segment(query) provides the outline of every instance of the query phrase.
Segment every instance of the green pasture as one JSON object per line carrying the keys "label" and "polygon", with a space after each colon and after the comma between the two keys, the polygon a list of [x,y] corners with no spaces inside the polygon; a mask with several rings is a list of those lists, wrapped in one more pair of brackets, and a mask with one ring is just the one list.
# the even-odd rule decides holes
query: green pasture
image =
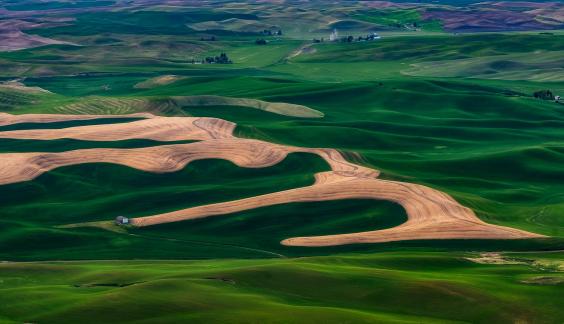
{"label": "green pasture", "polygon": [[[261,68],[249,69],[236,62],[232,67],[206,66],[166,72],[187,77],[174,83],[150,89],[133,89],[138,82],[157,76],[160,72],[96,74],[27,78],[27,85],[43,87],[58,94],[28,99],[11,99],[13,112],[62,112],[61,106],[76,104],[90,107],[89,112],[106,109],[107,104],[96,106],[97,97],[92,95],[108,97],[119,95],[125,106],[130,99],[165,100],[169,96],[208,94],[301,104],[324,112],[325,118],[313,120],[284,117],[232,107],[176,107],[171,111],[149,104],[147,108],[154,112],[219,117],[239,123],[238,134],[281,143],[311,147],[333,147],[347,151],[358,151],[373,167],[383,170],[385,176],[424,184],[446,191],[475,209],[481,217],[493,223],[504,224],[555,236],[561,236],[563,223],[558,216],[563,209],[561,164],[563,159],[562,130],[563,105],[535,100],[531,95],[538,89],[549,88],[556,92],[564,90],[562,82],[545,82],[413,77],[400,73],[409,69],[409,62],[445,61],[486,54],[492,56],[525,55],[542,47],[549,53],[561,50],[559,35],[543,34],[489,34],[483,35],[385,38],[377,42],[353,44],[322,44],[314,47],[318,52],[298,56],[285,63],[280,61],[281,52],[290,52],[297,43],[285,42],[286,50],[273,49],[269,60],[260,61]],[[270,45],[258,46],[232,42],[235,61],[253,53],[268,53]],[[29,54],[49,48],[28,50]],[[133,101],[132,107],[143,107]]]}
{"label": "green pasture", "polygon": [[388,323],[515,322],[556,323],[563,318],[560,298],[562,275],[536,265],[556,258],[563,259],[561,254],[505,255],[510,259],[517,259],[523,264],[478,264],[465,259],[476,254],[464,253],[389,252],[376,254],[345,254],[323,257],[271,260],[143,261],[106,261],[19,263],[0,263],[0,311],[4,322],[68,323],[79,321],[86,323],[113,322],[151,322],[170,323],[182,321],[201,323],[247,323],[251,320],[263,323],[309,323],[314,320],[329,323],[355,322],[362,323],[384,322]]}
{"label": "green pasture", "polygon": [[[236,136],[298,146],[335,148],[364,165],[383,171],[380,178],[422,184],[448,193],[487,222],[551,236],[540,240],[447,240],[411,241],[318,248],[286,247],[278,242],[289,237],[346,233],[395,227],[406,220],[405,210],[392,202],[361,199],[277,205],[226,215],[143,228],[119,227],[111,221],[117,216],[140,217],[311,185],[315,173],[330,170],[326,162],[316,155],[295,152],[274,167],[243,169],[225,160],[196,160],[177,172],[154,174],[118,165],[99,163],[61,167],[26,182],[0,186],[0,323],[101,323],[105,322],[168,323],[188,322],[199,323],[363,323],[561,323],[564,318],[562,304],[564,221],[564,104],[533,98],[534,91],[547,90],[564,97],[563,61],[564,35],[561,31],[469,34],[447,34],[436,21],[424,21],[416,9],[366,9],[363,2],[352,2],[340,9],[317,0],[295,7],[273,3],[222,3],[222,9],[205,4],[177,6],[156,5],[132,11],[111,7],[115,1],[33,2],[6,1],[5,7],[12,11],[73,9],[76,20],[24,32],[74,43],[0,53],[0,81],[17,79],[29,87],[40,87],[53,93],[0,87],[0,113],[124,114],[144,111],[166,116],[205,116],[222,118],[237,123]],[[132,148],[191,143],[142,140],[99,142],[62,139],[49,141],[0,139],[0,160],[3,153],[52,152],[94,148]],[[324,118],[299,118],[266,112],[241,105],[194,106],[179,97],[205,95],[244,98],[301,105],[320,111]],[[312,44],[312,38],[326,37],[335,25],[356,36],[377,28],[383,39],[371,42]],[[0,126],[0,130],[47,129],[133,121],[114,119]],[[142,89],[135,85],[164,74],[182,77],[174,83]],[[465,259],[493,251],[502,252],[500,264],[481,264]],[[196,60],[226,52],[233,64],[191,64]],[[264,26],[284,29],[281,37],[259,35]],[[415,22],[422,31],[407,31],[404,26]],[[189,26],[226,28],[199,31]],[[259,37],[268,40],[267,46],[254,44]]]}
{"label": "green pasture", "polygon": [[[560,216],[564,208],[564,177],[560,165],[564,162],[563,129],[564,105],[532,98],[533,91],[546,88],[558,93],[564,92],[564,83],[529,80],[489,80],[459,76],[455,78],[414,76],[402,74],[410,69],[410,62],[453,62],[463,57],[474,59],[483,54],[502,57],[525,56],[543,47],[548,58],[562,50],[558,34],[518,33],[431,37],[389,37],[376,42],[353,44],[320,44],[313,47],[318,51],[281,61],[279,50],[273,50],[269,60],[262,61],[255,69],[236,63],[231,66],[206,66],[167,70],[166,73],[186,77],[171,84],[148,89],[134,89],[135,84],[162,74],[158,70],[132,73],[94,73],[75,76],[47,76],[26,78],[26,84],[45,88],[57,94],[7,96],[11,112],[74,112],[77,104],[81,111],[107,113],[150,111],[156,114],[219,117],[238,123],[237,135],[305,147],[329,147],[360,153],[370,166],[382,170],[384,177],[423,184],[446,192],[476,211],[481,218],[492,223],[510,226],[562,238],[564,224]],[[180,104],[164,105],[170,96],[215,95],[299,104],[321,111],[326,116],[318,120],[279,116],[242,107],[184,107]],[[267,53],[269,46],[244,45],[233,41],[234,59],[254,53]],[[14,150],[18,142],[5,141],[6,151]],[[285,53],[298,44],[287,40]],[[41,144],[23,143],[30,148]],[[48,49],[26,50],[31,53]],[[81,147],[78,142],[68,147]]]}
{"label": "green pasture", "polygon": [[426,31],[442,31],[442,27],[440,21],[423,21],[420,13],[416,10],[395,10],[379,10],[363,11],[353,14],[352,18],[376,24],[378,27],[385,29],[400,29],[407,25],[411,28],[417,28]]}

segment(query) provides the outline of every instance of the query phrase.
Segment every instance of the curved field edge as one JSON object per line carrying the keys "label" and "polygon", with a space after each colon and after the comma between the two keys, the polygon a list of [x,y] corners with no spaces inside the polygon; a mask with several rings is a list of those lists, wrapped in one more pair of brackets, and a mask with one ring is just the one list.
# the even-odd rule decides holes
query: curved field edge
{"label": "curved field edge", "polygon": [[[393,227],[404,222],[407,218],[401,207],[390,202],[367,200],[342,200],[338,201],[307,203],[297,203],[251,210],[220,218],[210,218],[174,224],[167,224],[144,228],[117,228],[113,223],[77,224],[73,226],[53,224],[69,221],[77,215],[72,214],[72,203],[67,203],[68,208],[54,202],[45,215],[40,215],[24,220],[18,217],[1,221],[0,246],[4,252],[0,253],[0,259],[28,261],[57,259],[72,260],[99,259],[202,259],[225,258],[272,258],[324,254],[346,249],[333,248],[317,249],[281,246],[279,242],[289,236],[302,235],[322,235],[361,230],[365,228],[381,229]],[[111,208],[116,206],[105,204],[80,206],[85,210],[76,213],[103,215],[104,207]],[[348,250],[366,250],[375,246],[355,247]],[[52,220],[57,215],[63,215],[59,221]],[[49,218],[52,224],[48,224],[43,218]]]}
{"label": "curved field edge", "polygon": [[[528,263],[512,264],[479,264],[466,259],[478,256],[470,253],[434,253],[426,252],[410,253],[389,252],[369,255],[344,255],[277,260],[137,261],[121,261],[22,263],[0,263],[0,301],[3,306],[1,316],[14,322],[52,322],[64,318],[71,321],[79,320],[86,323],[151,320],[156,321],[171,321],[222,322],[248,319],[249,314],[262,322],[275,322],[284,321],[309,323],[316,320],[329,323],[346,321],[369,322],[480,322],[485,319],[500,322],[560,322],[564,317],[559,301],[561,284],[534,284],[537,277],[551,277],[556,283],[562,275],[533,265],[552,261],[554,256],[538,253],[515,256]],[[135,310],[124,313],[115,309],[115,298],[120,300],[123,309]]]}
{"label": "curved field edge", "polygon": [[[293,153],[273,167],[255,169],[237,168],[226,160],[204,160],[192,162],[180,172],[159,174],[148,173],[113,164],[86,164],[60,168],[31,181],[1,186],[0,203],[3,213],[0,247],[4,252],[0,259],[21,260],[53,259],[152,258],[277,257],[281,255],[307,255],[347,250],[385,249],[406,246],[428,246],[432,248],[447,246],[476,249],[495,246],[512,249],[536,249],[553,245],[556,249],[559,243],[519,241],[503,243],[481,241],[447,242],[440,243],[418,242],[377,245],[358,245],[354,247],[308,248],[284,247],[278,242],[292,235],[323,235],[392,227],[405,222],[405,211],[399,206],[384,201],[364,200],[342,200],[314,203],[299,203],[254,209],[227,216],[137,229],[122,231],[109,220],[118,215],[135,216],[150,212],[155,213],[217,201],[224,201],[284,189],[285,183],[296,187],[312,184],[312,172],[327,169],[326,162],[314,155],[303,153]],[[77,224],[71,227],[63,226],[87,220],[91,222],[107,221],[102,224]],[[78,228],[87,225],[95,228]]]}
{"label": "curved field edge", "polygon": [[[162,140],[183,139],[203,139],[198,143],[129,150],[94,149],[54,153],[7,154],[2,156],[7,167],[2,173],[5,184],[33,179],[45,172],[63,166],[96,162],[116,163],[151,172],[167,172],[176,171],[192,161],[209,158],[227,159],[240,166],[257,168],[277,164],[290,152],[305,152],[318,154],[331,166],[331,172],[317,173],[315,185],[250,198],[200,206],[156,215],[133,218],[130,223],[136,226],[145,226],[226,214],[266,206],[296,202],[306,202],[358,198],[367,198],[389,200],[401,205],[407,210],[408,222],[392,229],[313,237],[297,237],[284,240],[282,244],[297,246],[322,246],[424,239],[502,239],[539,238],[544,236],[510,228],[488,224],[482,221],[469,209],[460,205],[451,197],[439,191],[419,185],[376,179],[380,171],[348,162],[339,151],[326,149],[309,149],[277,145],[262,141],[233,138],[232,133],[235,124],[220,119],[206,118],[161,118],[111,126],[101,125],[77,127],[58,130],[15,131],[1,132],[0,136],[6,138],[35,138],[42,139],[71,138],[97,140],[106,139],[147,138]],[[156,125],[167,126],[164,130],[155,131]],[[182,136],[177,135],[176,129],[184,130]]]}
{"label": "curved field edge", "polygon": [[0,190],[3,194],[0,200],[5,221],[32,220],[31,211],[38,206],[45,205],[41,214],[36,216],[42,224],[61,225],[70,223],[74,220],[95,221],[112,219],[119,215],[127,216],[148,214],[159,211],[168,211],[206,203],[225,201],[310,185],[314,182],[313,174],[330,169],[325,161],[316,155],[305,153],[291,153],[277,164],[262,168],[243,168],[223,159],[208,159],[193,161],[178,171],[163,173],[146,172],[120,165],[105,163],[89,163],[62,167],[39,176],[33,180],[0,186]]}
{"label": "curved field edge", "polygon": [[325,115],[321,112],[303,105],[292,104],[279,102],[269,102],[257,99],[235,98],[217,96],[207,95],[202,95],[200,96],[171,97],[178,106],[194,106],[198,107],[207,106],[236,106],[252,108],[286,116],[306,118],[320,118]]}
{"label": "curved field edge", "polygon": [[[232,97],[213,95],[169,96],[159,96],[123,97],[86,96],[76,100],[59,98],[55,99],[44,98],[31,101],[27,104],[16,105],[18,110],[11,111],[19,114],[32,113],[38,110],[42,113],[47,113],[81,115],[99,115],[95,118],[112,118],[108,115],[118,116],[123,115],[132,115],[131,117],[145,113],[146,117],[150,117],[150,114],[175,116],[186,116],[183,108],[190,107],[228,106],[234,109],[248,108],[288,117],[305,118],[322,118],[324,113],[304,105],[281,102],[273,102],[249,98]],[[0,126],[3,120],[8,114],[0,112]],[[43,101],[50,102],[48,106],[42,105]]]}

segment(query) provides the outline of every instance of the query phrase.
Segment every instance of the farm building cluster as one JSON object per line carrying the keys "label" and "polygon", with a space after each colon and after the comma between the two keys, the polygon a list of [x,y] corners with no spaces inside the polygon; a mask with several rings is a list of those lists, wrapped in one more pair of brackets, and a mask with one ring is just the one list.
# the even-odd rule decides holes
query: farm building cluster
{"label": "farm building cluster", "polygon": [[[355,37],[351,35],[340,37],[337,29],[334,29],[329,36],[328,41],[331,42],[341,42],[350,43],[354,42],[373,41],[380,39],[381,39],[381,36],[375,32],[373,32],[367,35],[363,36],[359,36]],[[321,39],[314,38],[313,41],[315,43],[320,43],[325,42],[325,38],[319,38]]]}

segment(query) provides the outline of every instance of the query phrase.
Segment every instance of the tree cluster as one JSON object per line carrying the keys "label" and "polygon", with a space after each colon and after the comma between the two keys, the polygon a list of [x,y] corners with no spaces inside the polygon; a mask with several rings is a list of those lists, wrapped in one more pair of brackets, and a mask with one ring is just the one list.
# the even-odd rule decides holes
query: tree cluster
{"label": "tree cluster", "polygon": [[[376,34],[371,34],[363,37],[359,35],[356,39],[354,36],[346,36],[339,39],[340,42],[348,43],[366,41],[371,41],[381,38]],[[311,41],[313,41],[313,43],[322,43],[326,40],[323,38],[319,39],[315,38]]]}
{"label": "tree cluster", "polygon": [[407,23],[394,23],[388,24],[389,26],[397,28],[412,29],[416,29],[422,27],[416,22],[409,22]]}
{"label": "tree cluster", "polygon": [[213,36],[206,38],[207,37],[202,37],[201,36],[200,41],[217,41],[217,38],[214,36]]}
{"label": "tree cluster", "polygon": [[229,58],[226,53],[222,53],[218,56],[212,57],[206,57],[203,63],[212,64],[229,64],[233,63]]}
{"label": "tree cluster", "polygon": [[371,34],[364,37],[360,36],[357,39],[357,41],[371,41],[375,40],[379,38],[379,36],[375,34]]}
{"label": "tree cluster", "polygon": [[555,97],[551,90],[540,90],[533,93],[534,97],[539,99],[546,100],[554,100],[555,98]]}
{"label": "tree cluster", "polygon": [[274,31],[267,29],[264,30],[260,32],[262,35],[269,36],[282,36],[283,34],[281,29],[277,30],[279,31]]}
{"label": "tree cluster", "polygon": [[266,45],[268,42],[264,39],[257,39],[255,42],[256,45]]}

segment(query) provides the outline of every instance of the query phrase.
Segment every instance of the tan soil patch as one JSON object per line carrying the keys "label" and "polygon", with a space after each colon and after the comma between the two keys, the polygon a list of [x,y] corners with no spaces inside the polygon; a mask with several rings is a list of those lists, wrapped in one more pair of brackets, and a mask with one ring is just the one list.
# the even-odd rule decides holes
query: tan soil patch
{"label": "tan soil patch", "polygon": [[300,246],[327,246],[357,243],[369,243],[424,239],[468,239],[473,238],[508,239],[542,237],[535,234],[505,227],[487,224],[478,219],[471,210],[460,205],[449,196],[433,189],[419,185],[368,178],[356,175],[352,172],[344,175],[337,172],[316,174],[317,181],[313,186],[295,189],[234,201],[191,208],[170,213],[133,219],[132,224],[136,226],[146,226],[189,219],[193,219],[238,212],[249,209],[286,203],[323,201],[343,199],[372,199],[393,201],[403,206],[408,214],[408,222],[394,228],[356,233],[309,237],[292,238],[282,241],[283,245]]}
{"label": "tan soil patch", "polygon": [[110,118],[152,118],[156,116],[148,113],[138,113],[126,115],[82,115],[84,116],[76,115],[52,114],[36,114],[14,115],[6,113],[0,113],[0,126],[22,123],[41,123],[62,122],[67,121],[88,120]]}
{"label": "tan soil patch", "polygon": [[162,75],[164,76],[160,76],[153,78],[147,80],[136,84],[133,88],[142,89],[149,89],[160,86],[165,85],[171,84],[179,80],[183,79],[183,77],[174,75]]}
{"label": "tan soil patch", "polygon": [[116,226],[115,225],[114,221],[99,221],[95,222],[92,222],[80,223],[64,225],[60,226],[56,226],[56,228],[67,228],[65,229],[71,228],[94,227],[99,228],[113,232],[122,233],[127,233],[126,229],[124,227]]}
{"label": "tan soil patch", "polygon": [[128,114],[136,112],[153,112],[157,114],[181,116],[187,116],[186,112],[180,108],[185,107],[229,106],[238,107],[243,107],[256,109],[287,116],[303,118],[320,118],[325,115],[321,112],[302,105],[283,103],[269,102],[255,99],[226,97],[206,95],[199,96],[179,96],[157,99],[123,98],[88,97],[81,101],[56,108],[62,113],[69,114]]}
{"label": "tan soil patch", "polygon": [[158,115],[163,114],[183,114],[177,111],[175,107],[166,100],[155,100],[143,98],[119,98],[95,96],[83,97],[79,102],[72,103],[54,108],[62,114],[81,115],[120,115],[145,112],[150,112]]}
{"label": "tan soil patch", "polygon": [[[223,133],[216,133],[212,130],[202,133],[197,130],[191,133],[189,129],[183,137],[171,139],[207,139],[207,140],[186,144],[166,145],[134,149],[90,149],[78,150],[56,153],[12,153],[0,154],[0,161],[4,167],[0,171],[0,185],[31,180],[44,173],[60,167],[86,163],[96,163],[100,162],[120,164],[145,171],[158,173],[178,171],[194,160],[209,159],[221,159],[228,160],[241,167],[254,168],[260,168],[274,165],[284,160],[288,153],[295,152],[307,152],[318,154],[328,162],[335,173],[371,176],[378,176],[378,171],[355,165],[345,160],[337,151],[329,149],[307,149],[283,146],[257,140],[222,137]],[[120,134],[123,139],[131,138],[124,134]],[[222,135],[215,139],[209,139],[217,134]],[[102,137],[109,141],[114,137]],[[205,121],[212,125],[215,120]],[[320,173],[319,178],[323,178]]]}
{"label": "tan soil patch", "polygon": [[421,185],[378,179],[379,171],[348,162],[339,151],[331,149],[302,148],[275,144],[257,140],[235,138],[232,134],[235,124],[220,119],[208,118],[160,117],[123,124],[86,126],[55,130],[36,130],[0,132],[0,138],[21,138],[44,139],[69,138],[104,141],[137,138],[145,138],[165,141],[176,140],[201,140],[201,142],[134,149],[96,149],[80,150],[57,153],[18,153],[0,154],[0,184],[4,184],[30,180],[49,170],[74,164],[103,162],[120,164],[151,172],[170,172],[179,170],[193,160],[222,158],[242,167],[259,168],[277,164],[291,152],[305,152],[317,154],[328,162],[333,171],[317,173],[314,185],[239,200],[200,206],[152,216],[133,218],[131,224],[139,227],[228,214],[255,208],[297,202],[308,202],[347,199],[372,199],[392,201],[404,206],[409,219],[401,225],[388,229],[355,233],[322,236],[290,238],[281,242],[285,245],[296,246],[329,246],[358,243],[368,243],[428,239],[515,239],[544,237],[537,234],[506,227],[488,224],[480,220],[472,210],[461,205],[447,194]]}
{"label": "tan soil patch", "polygon": [[537,285],[557,285],[564,284],[564,277],[558,276],[537,276],[539,277],[535,277],[520,281],[523,283]]}
{"label": "tan soil patch", "polygon": [[0,51],[13,51],[30,48],[48,45],[57,44],[64,44],[75,45],[70,43],[47,38],[35,35],[27,34],[17,29],[13,29],[0,29]]}
{"label": "tan soil patch", "polygon": [[314,45],[310,44],[304,44],[294,51],[289,54],[286,58],[288,60],[292,59],[300,55],[305,54],[313,54],[317,52],[317,49],[312,46]]}
{"label": "tan soil patch", "polygon": [[198,31],[215,30],[225,30],[243,32],[258,32],[267,29],[272,30],[279,29],[279,27],[269,24],[263,23],[259,21],[253,20],[249,20],[234,18],[230,18],[225,20],[219,21],[208,21],[195,23],[191,24],[187,24],[188,27]]}
{"label": "tan soil patch", "polygon": [[0,85],[0,89],[5,89],[18,91],[22,92],[33,93],[51,93],[51,92],[47,90],[40,87],[29,87],[22,83],[18,81],[7,81],[5,82],[1,82]]}
{"label": "tan soil patch", "polygon": [[[230,137],[235,127],[235,124],[220,119],[210,118],[175,117],[156,117],[128,123],[97,125],[73,127],[60,129],[42,129],[20,130],[0,132],[0,138],[26,139],[49,140],[65,138],[92,141],[113,141],[135,139],[148,139],[160,141],[201,140]],[[78,116],[78,118],[86,118],[86,116]],[[53,118],[60,118],[58,114]],[[140,116],[138,115],[126,115],[129,116]]]}
{"label": "tan soil patch", "polygon": [[221,96],[203,95],[201,96],[195,96],[173,97],[173,99],[177,105],[182,106],[236,106],[252,108],[278,114],[288,116],[306,118],[320,118],[324,116],[323,113],[314,109],[301,105],[286,103],[269,102],[256,99],[223,97]]}
{"label": "tan soil patch", "polygon": [[525,264],[529,264],[531,263],[521,260],[507,258],[499,253],[481,253],[479,257],[469,258],[465,258],[468,260],[476,263],[483,264],[493,264],[504,265]]}
{"label": "tan soil patch", "polygon": [[520,257],[517,258],[509,256],[503,255],[500,253],[491,252],[487,253],[482,253],[477,257],[469,257],[465,259],[477,263],[484,264],[507,265],[527,265],[535,268],[538,270],[545,272],[564,272],[564,261],[559,260],[547,259],[531,259]]}

